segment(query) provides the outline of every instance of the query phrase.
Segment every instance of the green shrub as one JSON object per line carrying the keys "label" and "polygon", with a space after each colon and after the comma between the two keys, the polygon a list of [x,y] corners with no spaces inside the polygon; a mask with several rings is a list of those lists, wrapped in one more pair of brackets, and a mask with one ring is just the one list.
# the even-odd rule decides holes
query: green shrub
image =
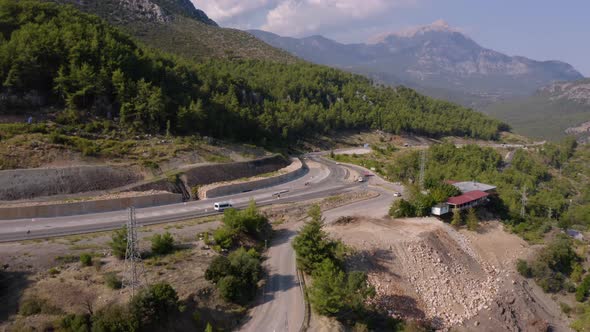
{"label": "green shrub", "polygon": [[249,205],[246,209],[239,211],[235,209],[228,209],[224,211],[224,215],[222,221],[227,227],[236,233],[241,233],[249,235],[259,240],[266,238],[269,234],[271,229],[267,218],[259,212],[254,201],[251,201]]}
{"label": "green shrub", "polygon": [[468,209],[466,220],[467,228],[472,231],[476,231],[478,229],[479,225],[479,220],[477,216],[476,212],[474,208],[469,208],[471,209]]}
{"label": "green shrub", "polygon": [[137,320],[125,306],[116,304],[114,305],[108,305],[96,313],[92,318],[92,332],[128,332],[139,331],[139,324]]}
{"label": "green shrub", "polygon": [[92,265],[92,256],[88,253],[84,253],[80,255],[80,262],[82,266],[87,267]]}
{"label": "green shrub", "polygon": [[578,316],[576,320],[571,324],[572,329],[573,329],[578,332],[587,332],[589,331],[590,321],[590,304],[586,304],[577,308]]}
{"label": "green shrub", "polygon": [[149,286],[149,287],[141,290],[137,295],[133,297],[130,303],[130,311],[135,320],[137,320],[143,330],[148,330],[155,327],[166,325],[173,314],[179,313],[179,307],[178,296],[173,287],[166,283],[158,283]]}
{"label": "green shrub", "polygon": [[232,247],[234,239],[236,232],[226,226],[222,226],[214,231],[213,236],[213,238],[216,244],[220,246],[221,248],[228,249]]}
{"label": "green shrub", "polygon": [[348,315],[353,312],[360,313],[364,306],[365,301],[376,293],[374,289],[368,285],[366,274],[358,271],[346,273],[342,270],[330,260],[326,259],[317,268],[313,274],[313,282],[309,290],[309,300],[314,310],[318,313],[322,315],[341,317],[343,315]]}
{"label": "green shrub", "polygon": [[154,235],[151,240],[151,249],[153,254],[158,255],[165,255],[171,253],[174,249],[174,239],[170,233],[167,232],[162,235],[158,234]]}
{"label": "green shrub", "polygon": [[113,255],[119,259],[124,259],[126,254],[127,246],[127,229],[124,225],[122,228],[113,232],[111,240],[109,243],[109,245],[112,251]]}
{"label": "green shrub", "polygon": [[401,218],[416,217],[416,212],[414,206],[410,203],[404,199],[395,200],[392,204],[389,210],[389,215],[394,218]]}
{"label": "green shrub", "polygon": [[55,267],[53,267],[49,269],[48,272],[50,276],[54,276],[58,275],[61,271]]}
{"label": "green shrub", "polygon": [[572,241],[563,235],[555,239],[544,248],[540,252],[538,259],[539,260],[545,263],[554,271],[562,273],[569,276],[572,272],[575,265],[580,259],[572,247]]}
{"label": "green shrub", "polygon": [[573,270],[570,276],[571,280],[576,283],[581,282],[585,272],[581,264],[577,263],[575,263],[573,269]]}
{"label": "green shrub", "polygon": [[68,314],[60,320],[59,325],[61,331],[68,332],[91,332],[91,317],[88,315],[84,315]]}
{"label": "green shrub", "polygon": [[240,297],[240,289],[242,286],[238,278],[232,275],[227,275],[229,276],[222,277],[217,284],[219,290],[221,295],[225,300],[230,301],[237,301]]}
{"label": "green shrub", "polygon": [[455,207],[452,212],[453,213],[451,223],[452,226],[457,227],[457,228],[461,226],[463,222],[462,213],[460,209],[456,207]]}
{"label": "green shrub", "polygon": [[562,236],[558,236],[544,248],[540,250],[536,258],[527,265],[530,271],[526,271],[525,266],[520,262],[521,267],[517,266],[520,272],[526,272],[525,274],[533,276],[540,287],[546,292],[557,292],[567,287],[568,291],[572,290],[568,282],[566,282],[566,277],[572,274],[580,259],[580,258],[573,249],[572,242],[569,238]]}
{"label": "green shrub", "polygon": [[240,303],[245,303],[254,297],[261,272],[260,256],[253,248],[247,251],[243,248],[240,248],[233,252],[226,258],[222,256],[216,257],[211,263],[205,273],[205,278],[210,281],[216,284],[222,297],[228,301]]}
{"label": "green shrub", "polygon": [[567,315],[569,315],[571,313],[572,309],[567,303],[561,302],[559,304],[562,312]]}
{"label": "green shrub", "polygon": [[517,267],[517,271],[524,277],[526,278],[530,278],[533,276],[532,273],[531,269],[526,261],[521,259],[518,259],[516,267]]}
{"label": "green shrub", "polygon": [[205,273],[205,279],[210,281],[214,283],[218,283],[220,279],[226,276],[231,274],[232,270],[231,269],[231,264],[228,258],[224,256],[216,256],[212,261],[207,269]]}
{"label": "green shrub", "polygon": [[590,289],[590,275],[589,275],[585,277],[576,290],[575,295],[577,301],[581,302],[585,301],[586,297],[589,295]]}
{"label": "green shrub", "polygon": [[106,273],[103,277],[105,283],[110,289],[114,289],[114,290],[123,288],[122,287],[122,282],[115,272]]}
{"label": "green shrub", "polygon": [[25,316],[29,316],[39,314],[60,314],[61,310],[51,305],[46,299],[42,299],[35,296],[30,297],[26,298],[20,303],[19,308],[19,314]]}

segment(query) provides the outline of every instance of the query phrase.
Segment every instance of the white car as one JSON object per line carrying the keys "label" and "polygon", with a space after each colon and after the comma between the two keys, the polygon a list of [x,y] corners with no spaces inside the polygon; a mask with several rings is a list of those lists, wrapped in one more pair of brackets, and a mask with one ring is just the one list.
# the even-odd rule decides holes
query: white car
{"label": "white car", "polygon": [[217,211],[222,212],[226,209],[232,208],[232,204],[228,202],[217,202],[215,203],[214,204],[214,210]]}
{"label": "white car", "polygon": [[395,197],[400,197],[403,195],[399,192],[396,192],[392,195]]}
{"label": "white car", "polygon": [[365,181],[364,177],[359,177],[357,181],[360,183],[364,182]]}

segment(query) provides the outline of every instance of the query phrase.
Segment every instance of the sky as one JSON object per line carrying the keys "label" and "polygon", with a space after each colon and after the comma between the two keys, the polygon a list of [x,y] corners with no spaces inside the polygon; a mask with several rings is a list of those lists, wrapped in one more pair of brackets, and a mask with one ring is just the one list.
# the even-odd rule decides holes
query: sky
{"label": "sky", "polygon": [[321,35],[345,43],[365,42],[376,35],[428,24],[442,19],[466,34],[482,46],[511,55],[521,55],[537,60],[560,60],[570,63],[585,76],[590,77],[590,1],[586,0],[192,0],[196,7],[203,10],[221,26],[242,29],[261,29],[284,36],[301,37],[313,35]]}

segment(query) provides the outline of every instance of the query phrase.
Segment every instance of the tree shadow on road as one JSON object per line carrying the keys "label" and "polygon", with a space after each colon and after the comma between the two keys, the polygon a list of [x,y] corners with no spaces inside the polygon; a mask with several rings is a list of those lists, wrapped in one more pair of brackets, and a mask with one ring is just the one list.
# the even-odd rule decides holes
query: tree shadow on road
{"label": "tree shadow on road", "polygon": [[269,241],[268,246],[277,246],[288,242],[292,240],[292,239],[297,233],[296,231],[287,229],[286,229],[275,230],[273,239]]}
{"label": "tree shadow on road", "polygon": [[266,283],[262,291],[262,301],[260,304],[266,303],[272,301],[274,298],[274,294],[282,292],[286,292],[295,287],[299,287],[299,283],[293,275],[272,274],[267,277]]}

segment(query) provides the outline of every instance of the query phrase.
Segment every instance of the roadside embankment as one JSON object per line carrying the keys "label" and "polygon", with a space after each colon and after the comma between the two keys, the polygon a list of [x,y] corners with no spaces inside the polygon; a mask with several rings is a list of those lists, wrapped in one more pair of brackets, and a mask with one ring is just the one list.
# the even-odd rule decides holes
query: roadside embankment
{"label": "roadside embankment", "polygon": [[249,161],[220,164],[210,164],[184,168],[180,169],[175,173],[165,178],[149,182],[140,183],[136,185],[128,186],[125,190],[132,191],[161,190],[170,191],[176,193],[191,193],[191,188],[197,186],[203,186],[226,181],[232,181],[237,179],[246,178],[277,171],[289,165],[289,161],[279,154],[267,157]]}
{"label": "roadside embankment", "polygon": [[111,198],[99,198],[85,201],[63,202],[50,203],[52,202],[21,204],[13,204],[0,207],[0,220],[28,219],[33,218],[47,218],[105,212],[123,210],[131,206],[139,208],[171,204],[182,202],[182,195],[166,192],[148,192],[144,193],[128,193],[116,195]]}
{"label": "roadside embankment", "polygon": [[6,170],[0,171],[0,201],[7,201],[29,199],[45,196],[64,195],[84,192],[99,191],[124,186],[143,179],[139,171],[129,167],[99,166],[78,166],[74,167],[33,169]]}
{"label": "roadside embankment", "polygon": [[292,159],[292,163],[288,166],[277,171],[276,174],[268,177],[260,177],[248,178],[240,181],[230,182],[222,182],[204,186],[198,190],[199,199],[203,199],[219,197],[266,188],[274,186],[291,181],[304,175],[308,170],[307,166],[299,159]]}

